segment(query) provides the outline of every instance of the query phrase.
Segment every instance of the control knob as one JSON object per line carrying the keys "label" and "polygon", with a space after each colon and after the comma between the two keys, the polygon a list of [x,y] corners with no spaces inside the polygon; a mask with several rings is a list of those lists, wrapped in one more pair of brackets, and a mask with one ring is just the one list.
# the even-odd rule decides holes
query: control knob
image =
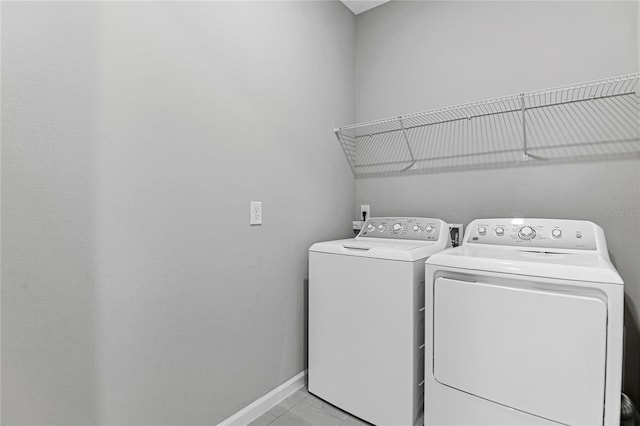
{"label": "control knob", "polygon": [[368,232],[373,232],[375,230],[375,226],[374,225],[370,223],[371,224],[368,224],[366,229],[367,229]]}
{"label": "control knob", "polygon": [[479,235],[486,235],[487,229],[486,231],[486,227],[479,227],[478,230]]}
{"label": "control knob", "polygon": [[552,237],[557,239],[562,237],[562,231],[559,229],[553,229],[551,233]]}
{"label": "control knob", "polygon": [[384,224],[380,224],[378,227],[378,229],[380,232],[384,232],[386,228]]}
{"label": "control knob", "polygon": [[403,228],[401,224],[399,223],[397,223],[393,225],[393,231],[396,235],[397,234],[401,232]]}
{"label": "control knob", "polygon": [[524,226],[519,230],[518,234],[521,239],[525,240],[529,240],[534,239],[536,235],[535,231],[532,227],[528,226]]}
{"label": "control knob", "polygon": [[433,233],[434,229],[435,228],[431,225],[427,225],[425,228],[425,231],[428,233]]}
{"label": "control knob", "polygon": [[499,236],[503,236],[504,234],[504,228],[502,227],[497,227],[495,230],[496,235]]}
{"label": "control knob", "polygon": [[418,225],[414,225],[412,229],[415,232],[420,232],[420,227]]}

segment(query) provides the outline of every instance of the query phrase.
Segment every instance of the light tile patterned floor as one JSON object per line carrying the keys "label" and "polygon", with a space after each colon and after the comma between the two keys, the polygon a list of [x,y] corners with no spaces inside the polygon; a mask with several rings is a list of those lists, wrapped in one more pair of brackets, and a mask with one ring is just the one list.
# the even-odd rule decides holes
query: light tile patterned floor
{"label": "light tile patterned floor", "polygon": [[348,414],[307,392],[306,388],[303,387],[258,418],[249,424],[249,426],[359,426],[371,426],[370,424]]}

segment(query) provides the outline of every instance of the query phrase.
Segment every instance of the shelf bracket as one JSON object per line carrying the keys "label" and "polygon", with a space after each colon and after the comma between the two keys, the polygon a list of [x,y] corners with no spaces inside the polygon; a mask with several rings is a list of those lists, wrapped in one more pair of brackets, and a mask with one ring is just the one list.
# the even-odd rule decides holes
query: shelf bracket
{"label": "shelf bracket", "polygon": [[525,99],[525,93],[520,94],[520,98],[522,118],[523,143],[523,150],[522,161],[529,161],[529,156],[527,146],[526,123],[526,111],[525,102],[524,97]]}
{"label": "shelf bracket", "polygon": [[406,129],[404,125],[404,123],[401,116],[399,116],[398,119],[399,122],[402,130],[402,134],[411,159],[411,164],[401,171],[415,170],[417,167],[415,157],[411,149]]}
{"label": "shelf bracket", "polygon": [[354,176],[356,176],[355,160],[352,156],[348,151],[346,144],[342,137],[342,135],[339,128],[335,127],[334,128],[334,133],[340,144],[347,159],[349,165]]}

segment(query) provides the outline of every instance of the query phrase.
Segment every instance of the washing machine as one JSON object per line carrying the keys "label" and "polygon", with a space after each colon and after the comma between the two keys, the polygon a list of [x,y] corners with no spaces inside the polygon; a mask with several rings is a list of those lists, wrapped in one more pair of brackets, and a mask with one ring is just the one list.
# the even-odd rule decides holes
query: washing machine
{"label": "washing machine", "polygon": [[480,219],[469,224],[462,245],[434,255],[426,260],[426,313],[425,426],[460,425],[513,426],[522,425],[619,425],[623,350],[623,281],[610,261],[603,229],[589,221],[538,219]]}
{"label": "washing machine", "polygon": [[381,217],[368,219],[356,238],[316,243],[309,250],[308,367],[308,391],[353,415],[376,425],[413,426],[420,416],[423,402],[424,350],[424,260],[451,245],[448,226],[440,219],[396,217]]}

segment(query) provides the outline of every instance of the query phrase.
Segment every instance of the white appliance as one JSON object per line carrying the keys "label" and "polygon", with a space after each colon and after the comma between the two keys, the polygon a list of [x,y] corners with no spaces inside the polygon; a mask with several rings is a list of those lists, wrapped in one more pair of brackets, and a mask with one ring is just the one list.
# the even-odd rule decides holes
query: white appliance
{"label": "white appliance", "polygon": [[492,425],[619,425],[623,347],[623,281],[610,262],[603,229],[588,221],[537,219],[480,219],[469,224],[462,246],[432,256],[426,262],[426,312],[425,425]]}
{"label": "white appliance", "polygon": [[356,238],[317,243],[310,248],[309,258],[308,379],[308,391],[350,413],[376,425],[412,426],[420,414],[423,402],[424,330],[424,260],[429,256],[451,245],[447,223],[439,219],[386,217],[368,219]]}

